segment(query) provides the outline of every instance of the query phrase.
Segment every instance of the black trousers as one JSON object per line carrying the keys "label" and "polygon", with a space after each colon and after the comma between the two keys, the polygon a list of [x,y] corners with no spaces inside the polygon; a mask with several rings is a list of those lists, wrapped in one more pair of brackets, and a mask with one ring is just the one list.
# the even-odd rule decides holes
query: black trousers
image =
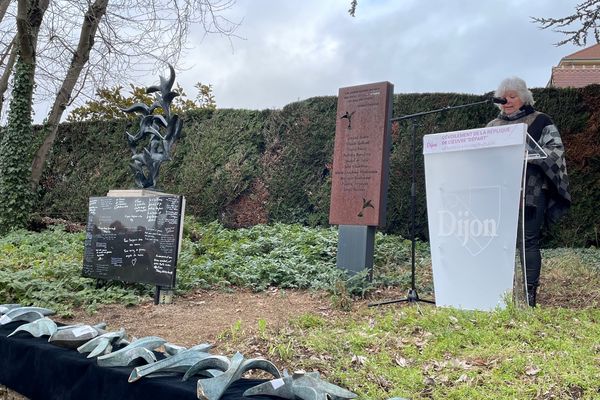
{"label": "black trousers", "polygon": [[539,280],[541,269],[541,259],[540,246],[541,234],[544,223],[547,198],[545,190],[541,190],[542,194],[538,198],[535,206],[525,206],[524,232],[525,250],[526,270],[527,284],[531,287],[535,287],[539,286]]}

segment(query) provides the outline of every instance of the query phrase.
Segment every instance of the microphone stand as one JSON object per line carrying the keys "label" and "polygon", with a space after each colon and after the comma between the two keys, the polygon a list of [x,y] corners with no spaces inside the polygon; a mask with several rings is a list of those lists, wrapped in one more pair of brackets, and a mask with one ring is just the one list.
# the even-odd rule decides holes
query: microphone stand
{"label": "microphone stand", "polygon": [[390,122],[409,120],[410,125],[411,137],[411,184],[410,191],[411,195],[410,210],[410,228],[411,250],[411,286],[405,298],[368,304],[369,307],[402,302],[413,303],[422,302],[432,304],[436,302],[432,300],[421,299],[418,294],[416,287],[415,260],[416,238],[415,229],[416,187],[416,119],[422,116],[446,111],[456,109],[470,107],[487,103],[494,102],[494,97],[487,100],[455,106],[449,106],[439,109],[407,115],[390,119]]}

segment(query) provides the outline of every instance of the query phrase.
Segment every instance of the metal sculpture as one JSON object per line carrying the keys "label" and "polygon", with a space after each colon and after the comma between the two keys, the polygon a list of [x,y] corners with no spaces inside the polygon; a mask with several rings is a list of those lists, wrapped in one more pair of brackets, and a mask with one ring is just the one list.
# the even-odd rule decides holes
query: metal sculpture
{"label": "metal sculpture", "polygon": [[115,345],[125,344],[129,344],[125,331],[123,328],[118,331],[105,333],[92,339],[78,347],[77,350],[80,353],[89,353],[87,358],[92,358],[110,353]]}
{"label": "metal sculpture", "polygon": [[[182,374],[186,373],[189,369],[200,361],[212,357],[220,357],[222,356],[214,356],[207,352],[198,350],[187,350],[181,351],[176,354],[151,364],[146,365],[134,368],[132,371],[128,380],[131,383],[136,381],[146,376],[162,376],[165,374],[178,373]],[[205,376],[214,377],[215,375],[210,370],[205,372]],[[228,366],[224,368],[227,369],[229,365],[229,359],[222,357]]]}
{"label": "metal sculpture", "polygon": [[148,364],[156,362],[156,357],[152,350],[156,349],[166,343],[166,340],[155,336],[150,336],[135,340],[123,348],[115,352],[100,356],[97,359],[98,365],[104,367],[122,367],[127,366],[142,359]]}
{"label": "metal sculpture", "polygon": [[98,365],[102,367],[122,367],[139,364],[143,361],[148,365],[157,361],[156,355],[153,351],[143,347],[136,347],[128,349],[124,352],[112,357],[110,357],[113,353],[103,356],[98,357],[97,360]]}
{"label": "metal sculpture", "polygon": [[200,360],[189,368],[183,376],[182,381],[187,381],[191,377],[198,374],[202,374],[202,371],[214,370],[224,372],[228,370],[231,366],[231,360],[225,356],[217,355],[212,355],[201,360]]}
{"label": "metal sculpture", "polygon": [[0,315],[2,315],[9,311],[10,310],[15,308],[22,307],[22,306],[23,305],[11,303],[13,304],[0,304]]}
{"label": "metal sculpture", "polygon": [[17,321],[21,321],[32,322],[45,316],[54,314],[54,311],[52,310],[40,307],[15,307],[10,309],[0,317],[0,325],[5,325],[11,322]]}
{"label": "metal sculpture", "polygon": [[188,349],[186,347],[173,344],[174,343],[166,343],[162,345],[166,354],[170,355],[174,355],[184,351],[192,350],[193,351],[199,351],[208,353],[213,346],[213,344],[205,343],[199,344],[192,347]]}
{"label": "metal sculpture", "polygon": [[[160,84],[156,86],[151,86],[146,89],[146,93],[155,93],[155,100],[151,106],[141,103],[137,103],[122,111],[129,113],[135,112],[140,115],[139,129],[135,136],[125,132],[129,147],[133,154],[131,158],[130,166],[134,174],[136,185],[141,188],[155,188],[161,164],[165,161],[171,160],[170,152],[173,145],[180,135],[182,128],[182,122],[178,115],[171,115],[171,103],[178,93],[172,89],[175,78],[175,71],[169,64],[170,74],[168,80],[160,75]],[[149,138],[149,144],[138,152],[138,144]],[[155,114],[155,109],[162,108],[163,115]]]}
{"label": "metal sculpture", "polygon": [[104,329],[106,326],[105,322],[97,325],[89,325],[81,324],[64,326],[58,327],[56,332],[51,335],[48,342],[55,345],[71,349],[75,349],[94,338],[105,333]]}
{"label": "metal sculpture", "polygon": [[318,400],[335,399],[339,400],[354,399],[357,395],[345,389],[322,380],[318,372],[301,373],[297,372],[291,375],[291,377],[285,370],[282,378],[263,383],[246,390],[242,396],[266,395],[291,400],[299,399],[304,400]]}
{"label": "metal sculpture", "polygon": [[252,369],[256,369],[263,370],[271,374],[276,378],[280,378],[281,374],[275,365],[269,361],[264,359],[245,359],[243,355],[238,352],[231,359],[231,365],[227,368],[221,361],[213,357],[212,359],[207,358],[198,362],[197,365],[191,367],[185,374],[183,380],[187,379],[201,369],[216,369],[224,371],[222,374],[212,378],[204,379],[199,379],[197,383],[197,397],[202,400],[218,400],[232,383],[241,378],[244,373]]}
{"label": "metal sculpture", "polygon": [[7,337],[12,336],[19,332],[25,332],[29,333],[32,337],[50,336],[57,331],[57,325],[54,321],[47,317],[43,317],[32,322],[22,325],[18,327],[11,333]]}
{"label": "metal sculpture", "polygon": [[165,354],[170,355],[175,355],[183,351],[186,351],[187,349],[186,347],[177,345],[172,343],[164,343],[163,347]]}

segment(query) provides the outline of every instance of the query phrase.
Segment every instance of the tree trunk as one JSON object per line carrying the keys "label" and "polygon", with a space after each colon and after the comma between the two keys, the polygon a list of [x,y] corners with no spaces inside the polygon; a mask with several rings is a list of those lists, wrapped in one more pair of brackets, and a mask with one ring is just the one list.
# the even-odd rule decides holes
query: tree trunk
{"label": "tree trunk", "polygon": [[71,98],[73,91],[82,71],[89,59],[89,55],[94,43],[94,39],[100,22],[106,11],[109,0],[96,0],[90,6],[85,14],[81,29],[79,42],[66,75],[48,116],[45,133],[47,133],[42,144],[37,151],[33,159],[31,175],[31,182],[33,190],[37,188],[42,174],[47,156],[55,140],[60,120]]}
{"label": "tree trunk", "polygon": [[35,54],[37,43],[37,38],[44,14],[49,4],[49,0],[18,0],[17,19],[16,17],[18,42],[19,42],[20,58],[23,63],[35,65]]}
{"label": "tree trunk", "polygon": [[16,62],[13,94],[11,99],[7,125],[0,146],[0,234],[16,228],[24,227],[28,220],[33,199],[30,192],[28,152],[32,136],[31,116],[34,81],[36,46],[39,29],[45,12],[48,6],[49,0],[19,0],[17,11],[17,40],[19,44],[19,54]]}
{"label": "tree trunk", "polygon": [[[8,88],[8,84],[10,76],[12,72],[16,58],[18,46],[16,44],[16,36],[9,46],[7,50],[9,53],[8,59],[4,70],[0,79],[0,115],[1,115],[4,103],[5,98],[5,94]],[[3,58],[7,55],[5,54]]]}
{"label": "tree trunk", "polygon": [[0,0],[0,22],[2,21],[6,13],[11,0]]}

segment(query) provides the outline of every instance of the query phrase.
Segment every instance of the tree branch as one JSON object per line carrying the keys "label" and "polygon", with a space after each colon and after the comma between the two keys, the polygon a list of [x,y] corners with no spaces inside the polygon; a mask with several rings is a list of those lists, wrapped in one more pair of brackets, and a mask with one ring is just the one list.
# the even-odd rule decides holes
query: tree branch
{"label": "tree branch", "polygon": [[[566,38],[556,43],[557,47],[568,43],[572,43],[578,46],[585,46],[587,42],[587,38],[590,33],[593,33],[597,43],[600,43],[600,0],[586,0],[576,6],[573,14],[560,18],[546,18],[530,17],[532,21],[539,24],[541,29],[555,28],[552,31],[565,35]],[[563,29],[568,27],[572,29]]]}

